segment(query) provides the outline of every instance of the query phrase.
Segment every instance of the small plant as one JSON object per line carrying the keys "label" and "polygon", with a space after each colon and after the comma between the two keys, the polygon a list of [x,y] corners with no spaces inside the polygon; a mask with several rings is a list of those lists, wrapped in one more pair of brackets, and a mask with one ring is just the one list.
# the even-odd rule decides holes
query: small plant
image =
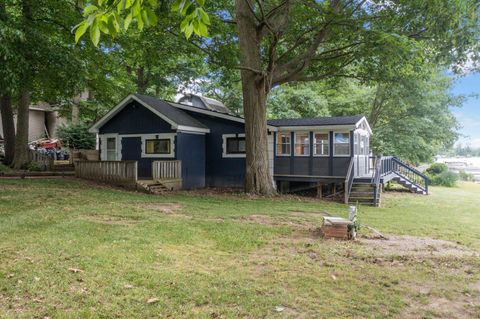
{"label": "small plant", "polygon": [[10,171],[10,168],[2,163],[0,163],[0,174]]}
{"label": "small plant", "polygon": [[458,176],[459,174],[459,179],[462,181],[474,181],[475,179],[474,175],[470,173],[465,172],[464,170],[460,170]]}
{"label": "small plant", "polygon": [[89,132],[87,124],[81,123],[76,124],[72,123],[68,125],[63,125],[58,128],[58,136],[67,147],[75,149],[94,149],[96,144],[95,135]]}
{"label": "small plant", "polygon": [[41,166],[36,162],[31,162],[27,164],[26,168],[28,171],[35,172],[41,171],[43,170]]}
{"label": "small plant", "polygon": [[438,175],[444,172],[448,171],[448,167],[446,164],[442,163],[433,163],[426,171],[426,172],[432,175]]}

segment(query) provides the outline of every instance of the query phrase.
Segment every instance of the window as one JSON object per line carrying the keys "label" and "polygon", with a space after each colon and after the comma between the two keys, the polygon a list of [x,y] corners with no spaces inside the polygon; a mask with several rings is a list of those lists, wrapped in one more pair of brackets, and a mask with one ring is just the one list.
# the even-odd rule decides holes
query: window
{"label": "window", "polygon": [[226,153],[229,154],[244,154],[246,151],[245,137],[230,137],[226,139]]}
{"label": "window", "polygon": [[314,133],[314,155],[323,156],[328,156],[329,154],[329,134],[327,133]]}
{"label": "window", "polygon": [[276,150],[277,155],[290,155],[291,153],[291,133],[289,132],[280,132],[278,133],[277,134],[277,152]]}
{"label": "window", "polygon": [[355,155],[359,155],[359,136],[361,135],[357,134],[354,134],[354,153]]}
{"label": "window", "polygon": [[301,133],[295,133],[295,155],[298,156],[309,156],[310,154],[310,142],[309,133],[307,132]]}
{"label": "window", "polygon": [[347,132],[343,133],[337,132],[339,133],[334,133],[334,155],[345,156],[351,155],[350,154],[350,133]]}
{"label": "window", "polygon": [[169,139],[148,139],[146,140],[145,141],[146,145],[145,152],[147,154],[170,154],[171,150],[171,140]]}
{"label": "window", "polygon": [[117,139],[114,137],[108,137],[106,140],[106,153],[107,155],[106,160],[109,161],[113,161],[117,160],[117,146],[116,148],[117,141],[116,143]]}
{"label": "window", "polygon": [[364,155],[366,154],[365,149],[365,138],[364,136],[360,136],[360,155]]}

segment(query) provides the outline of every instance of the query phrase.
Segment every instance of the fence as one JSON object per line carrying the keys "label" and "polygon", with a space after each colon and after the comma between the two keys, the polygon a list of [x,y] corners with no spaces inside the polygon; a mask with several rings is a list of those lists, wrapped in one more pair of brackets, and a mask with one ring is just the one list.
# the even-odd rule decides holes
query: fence
{"label": "fence", "polygon": [[76,161],[75,166],[75,173],[77,177],[87,179],[108,183],[127,186],[135,186],[138,178],[137,175],[137,161]]}
{"label": "fence", "polygon": [[179,179],[183,178],[182,177],[182,172],[181,161],[177,160],[172,160],[170,161],[156,161],[152,162],[152,171],[153,179],[156,180]]}
{"label": "fence", "polygon": [[43,170],[48,171],[52,169],[54,163],[54,159],[45,154],[42,154],[34,150],[30,149],[28,155],[29,153],[29,161],[37,163],[41,168]]}

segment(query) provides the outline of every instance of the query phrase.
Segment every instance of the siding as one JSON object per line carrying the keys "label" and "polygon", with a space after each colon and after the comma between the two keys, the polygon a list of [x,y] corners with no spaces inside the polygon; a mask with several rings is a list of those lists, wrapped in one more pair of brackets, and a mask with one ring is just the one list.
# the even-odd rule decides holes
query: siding
{"label": "siding", "polygon": [[136,102],[131,102],[99,129],[99,134],[113,133],[124,134],[137,134],[160,133],[168,133],[175,132],[170,125],[148,109]]}
{"label": "siding", "polygon": [[205,135],[183,133],[179,132],[177,135],[177,159],[182,160],[182,173],[183,183],[182,187],[185,189],[204,188],[206,183],[205,172],[206,157],[205,154]]}
{"label": "siding", "polygon": [[245,171],[245,158],[223,158],[223,134],[237,134],[244,133],[244,124],[199,113],[185,110],[185,112],[196,119],[203,124],[210,128],[210,133],[205,135],[205,174],[206,176],[205,185],[211,187],[244,187]]}

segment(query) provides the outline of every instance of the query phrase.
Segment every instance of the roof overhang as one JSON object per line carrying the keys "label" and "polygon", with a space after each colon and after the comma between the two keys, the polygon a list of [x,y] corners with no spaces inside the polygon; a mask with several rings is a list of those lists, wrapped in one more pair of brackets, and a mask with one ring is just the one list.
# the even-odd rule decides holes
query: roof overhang
{"label": "roof overhang", "polygon": [[208,133],[211,131],[207,128],[202,128],[180,125],[169,118],[132,94],[130,94],[123,100],[112,109],[103,117],[92,126],[89,130],[89,132],[94,133],[98,133],[100,128],[105,124],[117,114],[126,106],[130,103],[134,101],[140,104],[165,121],[171,125],[172,129],[178,130],[189,131],[200,133]]}
{"label": "roof overhang", "polygon": [[[227,114],[209,110],[207,109],[203,109],[192,106],[186,105],[184,105],[180,103],[168,102],[171,105],[177,108],[185,110],[203,114],[219,118],[227,119],[228,120],[241,123],[243,124],[245,123],[245,119],[237,116]],[[269,125],[267,125],[267,129],[271,131],[277,131],[277,127]]]}
{"label": "roof overhang", "polygon": [[356,125],[317,125],[313,126],[278,126],[277,129],[279,131],[344,131],[349,130],[356,129]]}

